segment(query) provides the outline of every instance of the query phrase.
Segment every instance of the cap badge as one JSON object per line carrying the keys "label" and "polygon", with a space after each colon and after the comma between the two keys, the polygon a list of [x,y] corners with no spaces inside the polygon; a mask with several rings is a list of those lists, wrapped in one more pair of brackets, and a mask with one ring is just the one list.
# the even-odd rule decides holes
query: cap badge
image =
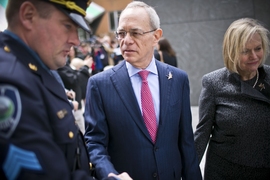
{"label": "cap badge", "polygon": [[84,9],[83,9],[74,2],[73,1],[59,0],[50,0],[51,2],[65,6],[67,9],[74,10],[83,15],[84,16],[86,16],[86,13]]}

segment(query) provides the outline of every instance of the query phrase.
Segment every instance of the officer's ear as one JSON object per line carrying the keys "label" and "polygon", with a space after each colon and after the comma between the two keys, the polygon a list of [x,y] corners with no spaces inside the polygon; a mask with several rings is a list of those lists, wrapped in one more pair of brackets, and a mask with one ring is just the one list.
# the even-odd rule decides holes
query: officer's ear
{"label": "officer's ear", "polygon": [[34,22],[35,19],[37,19],[38,15],[37,9],[36,8],[31,2],[27,1],[23,3],[22,4],[19,11],[19,17],[20,21],[24,27],[25,28],[29,30],[32,29]]}

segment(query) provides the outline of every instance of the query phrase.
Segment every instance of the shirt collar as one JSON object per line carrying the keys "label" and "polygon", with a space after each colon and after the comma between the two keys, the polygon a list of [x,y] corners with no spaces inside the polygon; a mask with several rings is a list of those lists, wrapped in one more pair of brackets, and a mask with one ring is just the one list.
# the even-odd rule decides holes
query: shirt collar
{"label": "shirt collar", "polygon": [[12,38],[14,39],[19,43],[25,47],[28,51],[42,67],[50,73],[49,69],[43,62],[40,58],[38,54],[26,45],[21,38],[14,33],[6,29],[4,32],[4,33],[8,35]]}
{"label": "shirt collar", "polygon": [[[138,68],[137,68],[133,66],[128,62],[126,60],[126,66],[128,71],[129,77],[131,77],[135,75],[140,71],[143,70]],[[149,71],[149,72],[154,74],[157,75],[158,73],[157,74],[157,69],[155,60],[154,56],[153,56],[151,61],[147,68],[145,70]]]}

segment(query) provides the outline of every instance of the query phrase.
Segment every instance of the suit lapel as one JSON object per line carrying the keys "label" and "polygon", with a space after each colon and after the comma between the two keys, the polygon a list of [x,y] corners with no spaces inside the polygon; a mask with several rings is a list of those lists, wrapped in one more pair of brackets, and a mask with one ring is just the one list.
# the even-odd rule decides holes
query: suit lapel
{"label": "suit lapel", "polygon": [[[240,80],[241,84],[241,93],[242,93],[252,98],[264,101],[270,104],[270,100],[261,92],[260,93],[259,89],[253,88],[248,84]],[[268,84],[270,84],[269,79],[270,79],[269,74],[265,73],[264,67],[258,69],[260,73],[260,77],[258,83],[259,84],[260,82],[265,84],[266,89],[270,88]],[[262,78],[263,80],[260,79]]]}
{"label": "suit lapel", "polygon": [[123,61],[117,66],[112,69],[116,72],[111,76],[111,80],[123,103],[125,105],[128,112],[132,118],[133,120],[146,137],[151,141],[151,139],[143,120],[139,106],[135,95],[133,89],[126,66],[125,65],[125,61]]}
{"label": "suit lapel", "polygon": [[[171,91],[173,79],[173,72],[169,70],[169,66],[164,63],[160,63],[159,61],[156,61],[156,64],[158,72],[159,79],[160,95],[160,109],[159,126],[158,128],[157,143],[159,138],[158,138],[162,133],[164,129],[165,125],[165,121],[168,111],[170,105]],[[170,75],[172,75],[172,78],[169,78]]]}
{"label": "suit lapel", "polygon": [[257,90],[253,88],[248,84],[242,81],[240,81],[241,83],[241,93],[242,93],[250,97],[260,100],[264,101],[270,104],[270,100],[260,92]]}
{"label": "suit lapel", "polygon": [[[142,118],[140,109],[138,105],[137,100],[133,91],[132,85],[125,65],[125,62],[122,62],[121,64],[113,68],[115,72],[111,77],[112,82],[122,101],[125,105],[129,114],[130,114],[132,118],[139,128],[151,142],[153,142],[152,141]],[[164,131],[164,121],[168,112],[168,110],[170,103],[171,90],[173,79],[174,78],[168,78],[171,73],[173,77],[173,73],[174,72],[170,71],[169,66],[163,63],[156,61],[156,64],[158,72],[159,79],[160,93],[160,116],[159,120],[158,136]],[[157,143],[159,138],[157,137]],[[121,79],[121,81],[118,80]]]}

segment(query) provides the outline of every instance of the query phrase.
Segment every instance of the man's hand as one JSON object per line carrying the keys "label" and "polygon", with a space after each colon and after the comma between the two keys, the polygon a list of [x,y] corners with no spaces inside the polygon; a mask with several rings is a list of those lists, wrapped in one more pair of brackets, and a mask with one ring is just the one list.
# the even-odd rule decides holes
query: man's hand
{"label": "man's hand", "polygon": [[84,65],[89,66],[87,67],[91,68],[93,63],[94,62],[92,57],[88,55],[83,61]]}
{"label": "man's hand", "polygon": [[73,110],[75,111],[78,110],[79,103],[77,101],[73,100],[72,102],[73,106]]}
{"label": "man's hand", "polygon": [[74,100],[76,95],[74,91],[72,90],[67,90],[66,93],[67,97],[72,100]]}

